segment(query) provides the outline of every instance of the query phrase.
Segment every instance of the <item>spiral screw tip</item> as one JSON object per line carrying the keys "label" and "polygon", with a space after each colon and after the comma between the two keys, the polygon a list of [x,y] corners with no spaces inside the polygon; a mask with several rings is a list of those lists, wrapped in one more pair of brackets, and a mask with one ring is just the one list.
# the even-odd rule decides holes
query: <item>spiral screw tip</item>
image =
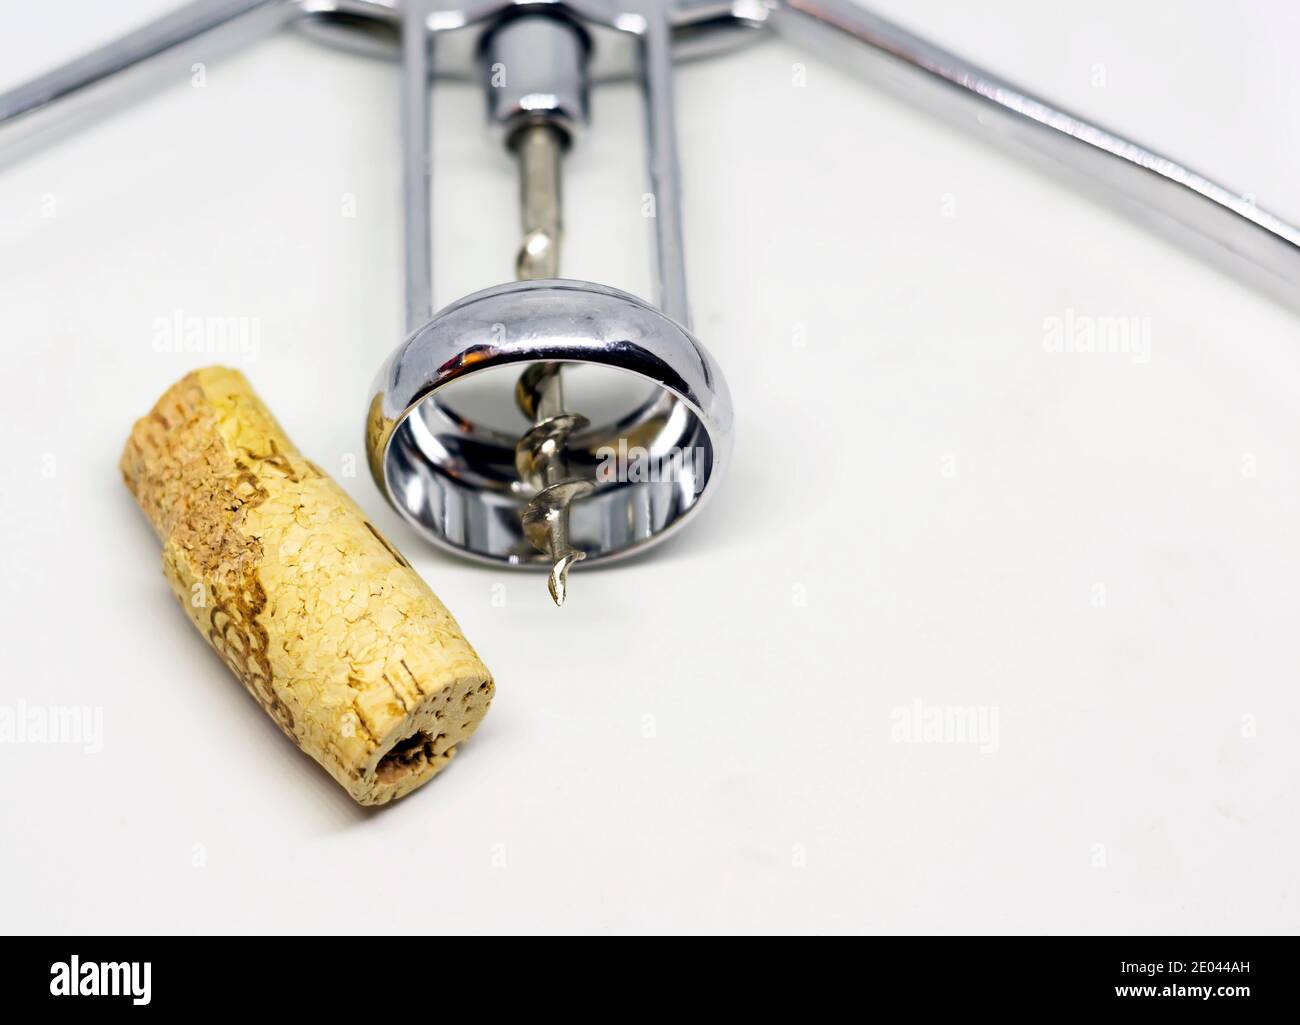
{"label": "spiral screw tip", "polygon": [[567,597],[568,570],[572,564],[585,558],[585,553],[579,552],[570,552],[555,562],[548,579],[548,589],[556,607],[562,607]]}

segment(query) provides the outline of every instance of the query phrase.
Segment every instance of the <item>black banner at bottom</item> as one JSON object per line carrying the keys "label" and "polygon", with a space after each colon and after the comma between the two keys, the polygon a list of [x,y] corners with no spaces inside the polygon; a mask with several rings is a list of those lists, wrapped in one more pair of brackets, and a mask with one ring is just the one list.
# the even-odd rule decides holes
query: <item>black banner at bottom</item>
{"label": "black banner at bottom", "polygon": [[586,943],[582,938],[514,939],[378,936],[370,937],[29,937],[8,939],[0,970],[7,1011],[148,1014],[284,1011],[311,1015],[425,1013],[438,1017],[499,1011],[523,998],[544,1014],[584,1011],[613,1015],[654,1009],[734,1014],[749,1005],[761,1014],[826,1012],[829,1000],[862,1010],[914,1008],[920,1014],[943,1010],[1049,1009],[1195,1012],[1236,1015],[1250,1011],[1282,1011],[1295,1006],[1294,938],[1246,937],[874,937],[835,939],[671,938]]}

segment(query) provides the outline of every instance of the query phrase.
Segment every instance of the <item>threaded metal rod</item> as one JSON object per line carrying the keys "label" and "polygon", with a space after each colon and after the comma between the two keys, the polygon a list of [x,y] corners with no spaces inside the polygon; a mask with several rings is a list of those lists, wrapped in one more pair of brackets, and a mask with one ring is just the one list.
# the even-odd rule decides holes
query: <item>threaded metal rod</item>
{"label": "threaded metal rod", "polygon": [[[553,562],[547,585],[555,605],[562,606],[567,595],[567,576],[570,566],[586,557],[585,553],[573,547],[568,536],[570,503],[593,492],[595,483],[570,476],[564,452],[568,437],[590,424],[585,417],[565,412],[561,363],[534,363],[522,374],[516,386],[517,404],[534,425],[516,445],[516,465],[521,481],[537,491],[521,514],[524,532],[529,541]],[[560,164],[565,138],[555,126],[539,123],[521,128],[511,140],[520,167],[523,241],[515,265],[520,281],[557,278],[562,230]]]}

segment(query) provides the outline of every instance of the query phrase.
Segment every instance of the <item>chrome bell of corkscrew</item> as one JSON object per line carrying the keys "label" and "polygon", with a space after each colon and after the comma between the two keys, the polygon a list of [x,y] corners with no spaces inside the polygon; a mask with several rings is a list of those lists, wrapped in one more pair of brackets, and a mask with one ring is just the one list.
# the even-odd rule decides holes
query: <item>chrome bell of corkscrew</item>
{"label": "chrome bell of corkscrew", "polygon": [[[402,27],[406,128],[408,337],[386,363],[375,382],[366,442],[374,477],[399,512],[435,544],[473,558],[512,567],[546,569],[552,600],[563,605],[571,567],[630,555],[670,535],[701,507],[721,479],[731,447],[732,411],[724,379],[710,355],[690,334],[683,267],[671,87],[670,27],[666,6],[648,4],[642,14],[595,2],[543,4],[495,3],[469,24],[441,30],[411,6]],[[488,289],[429,313],[428,89],[443,33],[471,33],[459,50],[473,55],[487,94],[489,122],[518,160],[521,186],[521,242],[516,262],[518,281]],[[602,49],[621,49],[644,83],[661,299],[659,307],[613,288],[559,277],[562,236],[561,172],[564,154],[587,129],[591,62],[612,60]],[[640,384],[632,403],[597,422],[566,403],[565,379],[577,369],[595,367],[629,376]],[[526,421],[515,435],[502,428],[499,412],[482,421],[457,402],[455,386],[509,367],[514,380],[495,373],[497,407],[513,403]],[[631,474],[616,459],[634,447],[646,465]]]}

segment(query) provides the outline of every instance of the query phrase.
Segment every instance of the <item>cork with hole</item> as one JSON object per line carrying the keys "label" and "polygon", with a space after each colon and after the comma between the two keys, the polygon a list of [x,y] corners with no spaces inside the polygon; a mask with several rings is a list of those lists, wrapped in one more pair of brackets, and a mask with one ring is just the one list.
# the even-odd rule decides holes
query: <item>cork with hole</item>
{"label": "cork with hole", "polygon": [[483,720],[494,692],[493,679],[442,603],[340,487],[298,452],[238,371],[216,366],[190,373],[167,391],[150,413],[135,424],[120,462],[125,481],[163,542],[163,571],[192,622],[283,732],[325,769],[362,805],[384,804],[410,792],[438,773]]}

